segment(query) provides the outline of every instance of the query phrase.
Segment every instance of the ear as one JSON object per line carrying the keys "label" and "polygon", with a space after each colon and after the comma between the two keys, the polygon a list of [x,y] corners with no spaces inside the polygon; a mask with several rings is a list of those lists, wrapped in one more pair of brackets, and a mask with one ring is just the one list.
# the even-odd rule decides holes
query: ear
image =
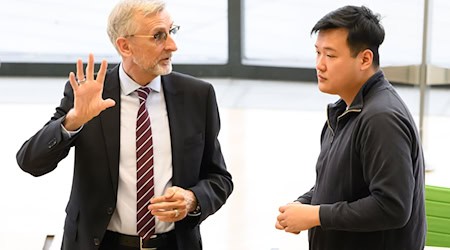
{"label": "ear", "polygon": [[371,67],[372,67],[373,63],[373,52],[369,49],[365,49],[364,51],[360,52],[360,58],[361,66],[361,70],[366,70]]}
{"label": "ear", "polygon": [[118,37],[116,40],[116,44],[120,54],[123,56],[129,56],[132,54],[130,46],[129,40],[123,37]]}

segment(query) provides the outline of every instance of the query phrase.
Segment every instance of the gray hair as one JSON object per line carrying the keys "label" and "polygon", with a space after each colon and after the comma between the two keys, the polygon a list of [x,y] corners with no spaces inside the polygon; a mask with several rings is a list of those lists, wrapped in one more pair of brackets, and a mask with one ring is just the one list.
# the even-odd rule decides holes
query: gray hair
{"label": "gray hair", "polygon": [[121,0],[113,9],[110,14],[108,19],[108,23],[107,32],[110,39],[117,51],[118,49],[116,43],[117,38],[121,36],[129,35],[135,33],[138,28],[134,21],[134,17],[137,13],[141,13],[145,16],[149,16],[160,12],[165,9],[165,2],[158,0]]}

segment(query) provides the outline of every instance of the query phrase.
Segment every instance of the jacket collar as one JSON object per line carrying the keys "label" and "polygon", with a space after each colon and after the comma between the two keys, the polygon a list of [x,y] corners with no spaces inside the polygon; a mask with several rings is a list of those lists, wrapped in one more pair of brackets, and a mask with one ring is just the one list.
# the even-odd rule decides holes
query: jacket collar
{"label": "jacket collar", "polygon": [[329,126],[333,129],[335,129],[337,120],[344,116],[348,113],[359,113],[363,110],[364,104],[364,100],[369,96],[374,93],[386,88],[390,86],[390,83],[386,80],[383,71],[379,70],[368,79],[359,90],[350,106],[348,108],[344,100],[340,99],[336,102],[328,105],[327,113]]}
{"label": "jacket collar", "polygon": [[[350,106],[349,105],[348,109],[362,109],[364,105],[364,99],[369,95],[382,89],[386,88],[391,85],[389,83],[385,78],[384,74],[380,69],[368,79],[359,90]],[[343,99],[339,99],[337,102],[328,105],[328,109],[337,109],[342,110],[342,113],[346,108],[346,104]]]}
{"label": "jacket collar", "polygon": [[366,97],[372,93],[376,92],[389,86],[390,85],[386,79],[385,78],[384,73],[380,70],[379,70],[369,78],[363,85],[355,97],[352,103],[349,107],[349,109],[362,109],[364,105],[364,99],[366,99]]}
{"label": "jacket collar", "polygon": [[168,75],[161,76],[161,81],[166,104],[169,122],[169,126],[171,139],[172,155],[173,176],[172,183],[174,185],[182,185],[182,179],[179,174],[179,169],[183,167],[184,163],[184,147],[185,125],[184,121],[188,120],[187,116],[186,118],[184,92],[182,88],[184,85],[177,72],[173,72]]}
{"label": "jacket collar", "polygon": [[114,191],[117,192],[118,184],[120,139],[120,108],[121,104],[120,99],[119,66],[116,66],[108,71],[105,78],[103,92],[103,99],[112,98],[116,103],[116,105],[101,112],[99,116],[101,123],[104,141],[108,157],[108,162],[109,162],[111,178]]}

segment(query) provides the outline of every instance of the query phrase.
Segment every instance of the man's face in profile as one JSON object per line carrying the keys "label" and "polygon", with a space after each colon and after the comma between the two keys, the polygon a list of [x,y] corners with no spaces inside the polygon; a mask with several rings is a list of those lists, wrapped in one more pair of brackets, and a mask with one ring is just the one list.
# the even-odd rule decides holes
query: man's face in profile
{"label": "man's face in profile", "polygon": [[319,31],[315,46],[316,48],[316,68],[319,90],[325,93],[338,95],[342,98],[349,95],[353,95],[355,90],[355,82],[359,82],[358,78],[360,70],[360,64],[359,55],[353,57],[347,42],[348,32],[345,28],[338,28],[334,29],[328,29]]}

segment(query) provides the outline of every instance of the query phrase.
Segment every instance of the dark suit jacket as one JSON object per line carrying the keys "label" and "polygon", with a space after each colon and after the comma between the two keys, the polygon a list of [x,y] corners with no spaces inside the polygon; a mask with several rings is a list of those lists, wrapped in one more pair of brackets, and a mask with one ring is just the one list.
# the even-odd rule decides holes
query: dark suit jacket
{"label": "dark suit jacket", "polygon": [[[107,72],[102,98],[111,98],[117,102],[115,106],[106,110],[86,124],[77,135],[68,140],[62,137],[61,124],[66,114],[73,106],[73,92],[70,84],[66,83],[64,95],[51,120],[22,146],[17,155],[18,164],[24,171],[36,176],[43,175],[55,169],[60,161],[67,156],[71,147],[75,146],[75,156],[73,180],[70,198],[66,208],[66,216],[62,249],[97,249],[102,239],[115,208],[118,186],[120,138],[120,88],[118,72],[118,66]],[[161,76],[169,119],[172,150],[173,177],[172,184],[192,190],[195,194],[201,207],[201,216],[189,216],[175,224],[177,242],[180,249],[193,250],[202,248],[199,226],[202,221],[215,212],[223,205],[233,189],[231,176],[226,167],[217,138],[220,128],[219,116],[214,89],[210,84],[186,75],[174,72],[166,76]]]}

